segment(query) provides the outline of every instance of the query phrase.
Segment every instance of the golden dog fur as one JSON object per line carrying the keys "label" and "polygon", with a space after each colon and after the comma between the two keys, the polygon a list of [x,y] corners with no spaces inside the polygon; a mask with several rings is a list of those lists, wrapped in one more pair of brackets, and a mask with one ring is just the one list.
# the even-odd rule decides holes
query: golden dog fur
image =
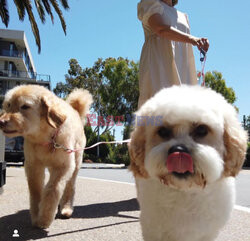
{"label": "golden dog fur", "polygon": [[[33,225],[42,228],[48,228],[54,219],[59,204],[59,213],[65,217],[71,217],[73,210],[73,201],[76,177],[82,162],[83,149],[86,143],[84,131],[84,120],[92,102],[92,96],[88,91],[79,89],[72,92],[65,101],[59,98],[45,88],[37,85],[28,85],[24,86],[19,86],[7,92],[3,105],[3,112],[0,118],[0,127],[5,135],[9,137],[23,136],[24,138],[25,170],[28,182],[30,197],[30,212]],[[70,149],[79,149],[75,152],[69,153],[62,149],[55,149],[52,142],[53,136],[56,143]],[[50,175],[48,183],[44,186],[45,168],[48,168]]]}

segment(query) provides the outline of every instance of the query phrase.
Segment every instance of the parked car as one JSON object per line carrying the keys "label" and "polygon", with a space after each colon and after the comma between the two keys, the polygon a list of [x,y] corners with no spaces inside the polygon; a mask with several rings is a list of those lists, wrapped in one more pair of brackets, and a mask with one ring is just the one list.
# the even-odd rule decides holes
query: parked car
{"label": "parked car", "polygon": [[1,194],[3,190],[2,187],[4,184],[5,186],[6,180],[6,162],[0,161],[0,194]]}
{"label": "parked car", "polygon": [[23,145],[24,140],[23,137],[18,137],[10,138],[6,137],[5,142],[5,161],[8,162],[24,162],[24,158]]}

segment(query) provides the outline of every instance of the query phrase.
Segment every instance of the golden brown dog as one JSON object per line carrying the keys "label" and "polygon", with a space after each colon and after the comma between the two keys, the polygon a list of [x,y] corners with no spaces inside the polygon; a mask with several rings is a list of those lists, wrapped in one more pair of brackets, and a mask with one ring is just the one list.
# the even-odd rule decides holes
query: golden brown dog
{"label": "golden brown dog", "polygon": [[[24,136],[25,173],[26,172],[30,194],[30,212],[33,225],[42,228],[47,228],[52,222],[55,216],[58,205],[60,214],[65,217],[71,217],[73,210],[73,201],[76,177],[82,162],[83,149],[86,143],[84,131],[84,120],[87,113],[92,102],[92,96],[88,91],[79,89],[73,91],[65,101],[57,97],[47,89],[43,87],[35,85],[17,86],[6,93],[3,105],[3,112],[0,118],[0,127],[5,135],[9,137]],[[45,168],[48,168],[50,175],[48,183],[44,186]]]}

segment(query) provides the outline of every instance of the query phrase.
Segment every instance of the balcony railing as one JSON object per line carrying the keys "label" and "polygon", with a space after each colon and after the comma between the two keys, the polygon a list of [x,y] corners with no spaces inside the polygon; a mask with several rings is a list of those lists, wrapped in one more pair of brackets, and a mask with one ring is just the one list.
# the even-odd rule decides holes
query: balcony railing
{"label": "balcony railing", "polygon": [[12,50],[7,50],[3,49],[0,51],[0,55],[3,56],[13,57],[24,58],[24,51]]}
{"label": "balcony railing", "polygon": [[13,78],[17,78],[28,79],[36,81],[43,81],[50,82],[50,75],[46,75],[38,74],[34,72],[21,71],[15,70],[16,71],[4,70],[0,69],[0,78],[3,77]]}
{"label": "balcony railing", "polygon": [[30,70],[30,59],[27,53],[23,50],[14,50],[0,49],[0,56],[5,56],[9,57],[22,58],[28,70],[29,68]]}

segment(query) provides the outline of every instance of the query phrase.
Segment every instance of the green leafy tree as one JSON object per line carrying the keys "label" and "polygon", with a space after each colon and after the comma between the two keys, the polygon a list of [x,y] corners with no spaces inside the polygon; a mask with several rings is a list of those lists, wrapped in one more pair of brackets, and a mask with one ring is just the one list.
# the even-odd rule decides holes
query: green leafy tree
{"label": "green leafy tree", "polygon": [[234,90],[231,88],[226,86],[226,82],[224,78],[223,80],[222,73],[215,71],[212,72],[206,72],[205,77],[205,84],[208,88],[209,87],[219,93],[222,94],[227,101],[232,104],[236,101],[236,96]]}
{"label": "green leafy tree", "polygon": [[94,100],[93,109],[99,116],[103,118],[103,122],[99,121],[100,123],[94,131],[98,131],[98,126],[102,127],[103,133],[111,130],[114,125],[108,125],[106,121],[110,120],[110,116],[113,116],[112,123],[116,123],[121,122],[123,117],[134,112],[136,110],[139,93],[138,86],[138,63],[119,57],[121,58],[108,58],[104,60],[98,59],[91,68],[82,69],[76,59],[72,59],[68,62],[70,67],[68,73],[65,77],[65,83],[59,82],[54,90],[55,94],[63,98],[67,96],[74,88],[83,88],[88,90],[92,93]]}
{"label": "green leafy tree", "polygon": [[[39,29],[34,15],[31,0],[13,0],[16,7],[17,11],[20,21],[23,21],[27,12],[32,30],[38,49],[39,54],[41,50],[41,42],[40,38]],[[43,24],[45,23],[46,17],[45,18],[46,12],[50,17],[53,24],[54,22],[54,17],[52,12],[53,8],[54,10],[57,14],[60,20],[64,33],[66,34],[66,24],[60,7],[57,0],[34,0],[34,4],[37,10],[40,19]],[[6,0],[0,0],[0,16],[2,21],[7,28],[8,26],[10,17],[9,14],[8,5],[8,1]],[[68,1],[66,0],[60,0],[60,2],[62,6],[65,10],[69,9]]]}
{"label": "green leafy tree", "polygon": [[[69,62],[69,68],[68,73],[65,77],[65,83],[59,82],[54,90],[55,94],[64,99],[74,88],[81,88],[88,89],[92,94],[94,98],[94,103],[92,107],[95,113],[102,117],[104,122],[104,126],[100,120],[99,127],[97,118],[93,118],[92,127],[86,125],[85,130],[87,138],[87,146],[90,146],[100,141],[111,141],[115,139],[110,133],[110,132],[114,125],[107,125],[107,121],[110,116],[124,117],[128,114],[132,114],[136,109],[139,95],[138,84],[138,63],[122,58],[108,58],[104,60],[98,59],[91,68],[82,69],[76,59],[71,59]],[[95,162],[122,163],[129,164],[129,158],[127,144],[118,145],[110,144],[105,145],[99,145],[99,157],[97,157],[97,147],[85,151],[84,160],[89,159]],[[124,128],[123,138],[129,138],[129,131],[131,127],[128,125]],[[114,124],[125,120],[113,118]],[[97,132],[102,129],[99,138]]]}

